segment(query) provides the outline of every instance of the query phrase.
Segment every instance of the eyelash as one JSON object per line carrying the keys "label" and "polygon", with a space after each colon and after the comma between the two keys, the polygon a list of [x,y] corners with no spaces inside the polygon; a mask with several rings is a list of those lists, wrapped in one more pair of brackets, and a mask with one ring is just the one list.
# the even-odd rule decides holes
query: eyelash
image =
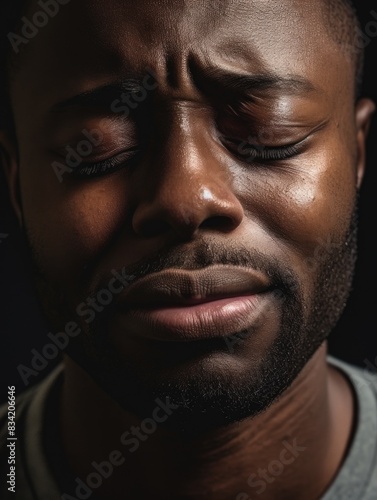
{"label": "eyelash", "polygon": [[80,167],[75,168],[73,171],[73,176],[80,178],[88,178],[99,177],[116,171],[126,166],[130,166],[135,161],[140,149],[135,147],[136,148],[131,148],[115,156],[96,162],[83,162]]}
{"label": "eyelash", "polygon": [[274,147],[260,146],[256,146],[248,143],[243,147],[243,151],[240,151],[240,148],[243,143],[240,141],[236,141],[223,138],[223,142],[225,146],[235,146],[238,148],[237,152],[232,152],[235,154],[243,161],[250,162],[257,161],[261,162],[276,161],[281,161],[289,159],[299,154],[303,145],[303,140],[296,144],[292,144],[285,146]]}
{"label": "eyelash", "polygon": [[[73,175],[78,178],[90,178],[99,177],[116,171],[122,168],[126,165],[130,166],[136,159],[137,155],[140,151],[137,147],[128,150],[116,156],[108,158],[104,160],[96,162],[84,162],[73,171]],[[239,151],[237,155],[242,161],[250,162],[255,161],[263,162],[274,161],[281,161],[292,158],[300,153],[302,140],[300,143],[281,147],[271,147],[261,146],[257,147],[247,143],[247,148],[243,152]],[[223,143],[240,148],[241,142],[230,140],[223,138]]]}

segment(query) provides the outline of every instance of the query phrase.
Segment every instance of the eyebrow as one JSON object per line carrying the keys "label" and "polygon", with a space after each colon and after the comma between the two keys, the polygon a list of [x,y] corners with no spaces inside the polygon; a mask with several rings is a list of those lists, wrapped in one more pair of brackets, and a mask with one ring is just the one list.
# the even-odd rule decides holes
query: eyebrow
{"label": "eyebrow", "polygon": [[198,87],[208,90],[212,90],[223,91],[234,94],[249,94],[255,91],[282,91],[289,95],[305,94],[310,93],[318,93],[322,91],[319,88],[315,87],[311,81],[299,75],[290,75],[284,76],[273,73],[249,74],[240,74],[216,68],[201,70],[197,68],[191,68],[191,73]]}
{"label": "eyebrow", "polygon": [[127,93],[129,94],[139,92],[142,86],[142,79],[128,78],[117,82],[113,82],[78,94],[74,96],[59,102],[53,105],[50,110],[52,113],[56,113],[64,111],[70,108],[79,107],[96,107],[100,106],[109,107],[114,100],[120,97],[122,93]]}
{"label": "eyebrow", "polygon": [[[255,74],[257,75],[235,73],[216,68],[206,68],[203,72],[199,70],[190,71],[192,77],[197,88],[205,93],[220,92],[224,98],[224,92],[233,96],[238,95],[250,94],[254,91],[283,91],[290,95],[311,93],[320,91],[309,80],[297,75],[282,76],[271,73]],[[81,107],[96,107],[100,106],[109,107],[114,100],[120,97],[122,93],[126,93],[130,94],[138,92],[142,86],[142,80],[138,78],[128,78],[86,91],[54,104],[51,109],[51,113],[58,113],[66,110],[70,108]]]}

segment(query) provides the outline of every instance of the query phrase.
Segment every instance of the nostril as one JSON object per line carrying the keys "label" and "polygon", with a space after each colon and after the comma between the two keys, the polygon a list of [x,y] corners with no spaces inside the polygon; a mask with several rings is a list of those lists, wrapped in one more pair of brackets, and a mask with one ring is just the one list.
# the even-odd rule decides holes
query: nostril
{"label": "nostril", "polygon": [[142,225],[141,231],[143,235],[152,237],[155,236],[166,233],[170,230],[170,227],[168,223],[162,220],[151,220],[149,221],[145,221]]}
{"label": "nostril", "polygon": [[224,216],[214,216],[206,219],[200,226],[200,228],[214,229],[219,230],[226,231],[230,231],[234,228],[235,224],[233,220],[231,218]]}

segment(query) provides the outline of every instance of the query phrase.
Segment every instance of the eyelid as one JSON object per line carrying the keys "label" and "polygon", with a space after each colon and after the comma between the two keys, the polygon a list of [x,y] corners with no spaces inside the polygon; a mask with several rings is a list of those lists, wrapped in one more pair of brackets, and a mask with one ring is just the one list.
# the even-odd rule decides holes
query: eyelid
{"label": "eyelid", "polygon": [[132,148],[129,148],[120,152],[116,155],[110,156],[107,155],[107,158],[99,160],[82,162],[78,167],[73,170],[72,175],[77,178],[86,179],[99,177],[103,175],[110,174],[122,168],[131,164],[140,151],[140,148],[136,147]]}
{"label": "eyelid", "polygon": [[[100,154],[96,153],[96,162],[103,161],[109,158],[118,154],[121,154],[124,149],[115,148],[110,151],[104,151]],[[68,151],[66,146],[62,148],[50,150],[52,154],[57,154],[61,157],[65,159],[68,155],[72,154],[72,151]],[[83,160],[91,156],[92,152],[84,156],[79,154],[81,153],[78,150],[72,146],[68,145],[68,147],[72,147],[73,150],[79,157],[80,155]],[[97,148],[93,145],[93,152]]]}
{"label": "eyelid", "polygon": [[313,133],[313,132],[307,135],[303,138],[296,141],[289,141],[291,142],[275,145],[270,145],[261,143],[253,142],[246,140],[238,139],[230,139],[223,135],[222,136],[222,140],[229,142],[231,142],[236,145],[244,144],[245,146],[254,147],[255,149],[259,149],[278,150],[291,147],[304,145],[303,144],[309,140]]}
{"label": "eyelid", "polygon": [[[230,152],[236,155],[240,160],[248,163],[251,161],[257,162],[280,161],[289,159],[301,153],[312,134],[312,132],[305,137],[297,142],[291,143],[293,142],[277,146],[267,146],[259,144],[252,144],[251,142],[230,140],[225,138],[225,142],[231,142],[234,146],[238,146],[238,152]],[[243,147],[243,151],[240,150],[243,143]],[[248,159],[246,157],[248,151],[249,153]],[[251,153],[255,152],[255,154]]]}

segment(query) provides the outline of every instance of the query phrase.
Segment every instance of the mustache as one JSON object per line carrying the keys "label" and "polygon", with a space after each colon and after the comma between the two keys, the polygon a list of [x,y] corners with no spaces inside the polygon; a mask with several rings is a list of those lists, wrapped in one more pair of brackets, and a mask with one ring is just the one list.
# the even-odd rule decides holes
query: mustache
{"label": "mustache", "polygon": [[201,241],[190,249],[179,247],[171,247],[165,250],[160,250],[129,265],[121,267],[117,266],[109,273],[92,282],[90,289],[93,295],[107,286],[114,272],[127,276],[127,283],[130,285],[148,275],[173,269],[179,269],[189,271],[201,270],[212,265],[232,265],[262,272],[268,277],[272,287],[280,290],[283,294],[296,298],[302,296],[301,288],[299,280],[293,271],[286,264],[276,257],[264,254],[255,249],[242,246],[236,247],[222,243],[211,243]]}

